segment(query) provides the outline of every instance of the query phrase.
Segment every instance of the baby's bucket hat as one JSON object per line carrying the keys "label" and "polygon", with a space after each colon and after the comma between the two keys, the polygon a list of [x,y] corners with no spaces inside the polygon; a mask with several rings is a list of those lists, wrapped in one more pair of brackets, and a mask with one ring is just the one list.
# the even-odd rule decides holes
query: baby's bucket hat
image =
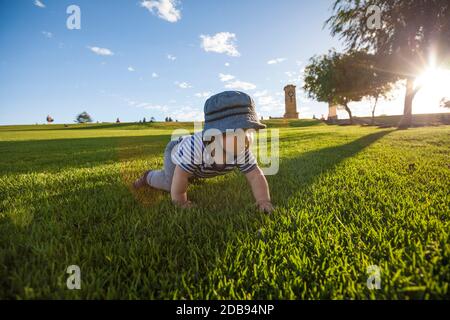
{"label": "baby's bucket hat", "polygon": [[255,104],[253,99],[248,94],[238,91],[225,91],[212,96],[205,102],[204,111],[205,121],[204,126],[204,130],[215,129],[224,133],[228,130],[241,129],[254,129],[256,130],[266,128],[266,125],[259,122],[257,114],[255,110]]}

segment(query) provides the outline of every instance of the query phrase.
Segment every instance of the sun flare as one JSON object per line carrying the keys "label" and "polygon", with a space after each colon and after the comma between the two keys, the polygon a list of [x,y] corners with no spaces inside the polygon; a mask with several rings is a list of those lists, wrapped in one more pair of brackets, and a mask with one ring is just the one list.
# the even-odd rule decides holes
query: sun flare
{"label": "sun flare", "polygon": [[423,113],[443,111],[439,106],[440,102],[442,98],[450,98],[450,70],[437,68],[429,68],[418,77],[415,82],[415,86],[420,88],[417,95],[415,104],[413,108],[415,113]]}

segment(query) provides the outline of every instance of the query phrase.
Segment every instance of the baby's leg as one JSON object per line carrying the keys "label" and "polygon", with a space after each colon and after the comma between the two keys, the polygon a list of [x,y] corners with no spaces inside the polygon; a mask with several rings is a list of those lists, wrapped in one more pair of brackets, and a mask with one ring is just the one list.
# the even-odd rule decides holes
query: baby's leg
{"label": "baby's leg", "polygon": [[162,170],[151,171],[147,177],[147,182],[151,187],[169,192],[171,189],[171,185],[175,168],[175,164],[172,161],[171,157],[171,153],[173,148],[177,143],[177,141],[170,141],[166,147],[164,154],[164,169]]}

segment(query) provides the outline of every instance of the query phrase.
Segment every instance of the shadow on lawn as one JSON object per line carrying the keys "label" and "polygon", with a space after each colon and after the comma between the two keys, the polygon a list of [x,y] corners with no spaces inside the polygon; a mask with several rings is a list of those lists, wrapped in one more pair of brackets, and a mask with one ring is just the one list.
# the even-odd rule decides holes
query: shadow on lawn
{"label": "shadow on lawn", "polygon": [[300,188],[303,188],[311,184],[316,177],[328,171],[332,170],[344,160],[352,157],[394,130],[381,130],[378,132],[370,134],[344,144],[311,151],[304,153],[297,157],[281,160],[279,173],[274,176],[267,177],[271,189],[272,197],[275,203],[280,205],[286,202],[291,194]]}
{"label": "shadow on lawn", "polygon": [[41,140],[13,141],[0,141],[0,154],[6,154],[9,156],[0,158],[0,171],[3,175],[11,173],[15,174],[48,172],[53,173],[72,168],[87,168],[109,163],[114,163],[118,160],[120,161],[131,160],[137,157],[146,155],[146,156],[159,153],[170,139],[170,135],[156,135],[151,136],[100,137],[88,138]]}
{"label": "shadow on lawn", "polygon": [[[19,226],[9,218],[0,218],[0,265],[6,266],[0,269],[0,297],[12,298],[16,295],[24,295],[23,286],[37,287],[45,285],[62,297],[92,294],[89,290],[100,290],[100,296],[105,297],[109,287],[118,290],[110,297],[121,298],[129,296],[131,286],[137,296],[151,298],[166,297],[177,289],[187,296],[182,282],[193,283],[202,280],[215,265],[229,242],[236,241],[243,232],[253,231],[261,222],[261,215],[244,204],[239,215],[224,202],[228,197],[220,190],[243,186],[243,178],[235,175],[222,181],[194,186],[193,198],[206,206],[190,211],[183,211],[172,207],[167,194],[153,190],[145,190],[140,196],[147,196],[147,203],[143,206],[131,196],[122,179],[119,183],[114,177],[117,173],[105,173],[105,175],[91,178],[90,187],[72,188],[47,197],[35,197],[29,205],[32,221],[25,226]],[[282,160],[279,173],[275,176],[268,177],[274,203],[282,207],[294,192],[311,184],[315,177],[334,168],[344,160],[355,155],[393,130],[385,130],[364,136],[345,144],[307,152],[295,157]],[[18,274],[48,273],[48,277],[65,277],[65,268],[75,261],[85,270],[90,270],[85,279],[100,279],[101,285],[84,282],[85,290],[78,293],[67,292],[64,285],[48,278],[49,283],[13,283],[11,272]],[[156,137],[138,137],[133,139],[134,143],[156,143]],[[136,173],[131,167],[123,169],[130,178]],[[159,136],[158,150],[162,150],[166,141]],[[112,269],[121,271],[114,277],[107,276]],[[73,185],[84,185],[87,181],[69,181]],[[92,147],[98,146],[103,138],[95,138]],[[194,197],[208,195],[207,202]],[[119,142],[127,144],[128,137]],[[61,265],[61,270],[55,268],[55,264]],[[126,159],[132,159],[136,154],[132,154]],[[68,253],[61,257],[59,251]],[[104,181],[109,179],[116,182],[109,183]],[[237,198],[249,196],[238,194]],[[114,260],[108,262],[108,255]]]}

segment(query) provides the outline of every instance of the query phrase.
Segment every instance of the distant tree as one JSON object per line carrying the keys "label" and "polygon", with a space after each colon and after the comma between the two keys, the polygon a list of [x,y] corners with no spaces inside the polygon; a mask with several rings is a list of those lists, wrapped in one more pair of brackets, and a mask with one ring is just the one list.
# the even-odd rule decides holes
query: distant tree
{"label": "distant tree", "polygon": [[[450,1],[446,0],[336,0],[333,7],[334,13],[327,21],[333,36],[337,35],[343,39],[349,50],[365,50],[385,59],[389,62],[386,66],[386,70],[401,78],[406,80],[406,88],[403,117],[398,127],[410,127],[412,118],[412,106],[413,100],[420,87],[415,86],[415,80],[428,66],[429,61],[434,59],[437,65],[450,64]],[[370,8],[379,10],[380,16],[379,26],[368,20],[372,18]]]}
{"label": "distant tree", "polygon": [[335,51],[331,50],[327,55],[315,56],[310,59],[309,64],[305,67],[304,76],[304,89],[309,98],[315,99],[320,102],[325,102],[331,104],[334,102],[335,97],[334,78],[333,80],[334,65],[339,55]]}
{"label": "distant tree", "polygon": [[354,69],[352,59],[346,57],[342,54],[338,53],[331,49],[327,55],[315,56],[310,59],[310,63],[305,68],[304,89],[309,98],[313,98],[320,102],[326,102],[330,105],[337,105],[348,113],[351,124],[353,121],[352,113],[349,107],[349,103],[353,101],[358,101],[362,99],[361,94],[357,91],[355,87],[358,83],[357,74]]}
{"label": "distant tree", "polygon": [[76,116],[75,122],[80,123],[91,123],[93,121],[90,115],[85,111]]}
{"label": "distant tree", "polygon": [[142,121],[144,123],[146,123],[146,118],[144,117]]}
{"label": "distant tree", "polygon": [[[375,113],[378,103],[381,99],[386,100],[390,100],[392,97],[391,93],[393,88],[393,84],[385,82],[383,86],[377,87],[375,84],[373,88],[369,88],[370,92],[367,96],[366,98],[367,98],[373,101],[373,104],[371,110],[371,119],[372,125],[375,124]],[[374,80],[377,81],[377,79]]]}
{"label": "distant tree", "polygon": [[442,100],[440,102],[440,106],[444,108],[450,108],[450,98],[442,98]]}
{"label": "distant tree", "polygon": [[366,94],[365,90],[367,85],[367,73],[362,65],[362,60],[359,52],[354,52],[350,54],[341,54],[335,57],[333,72],[332,83],[334,94],[334,102],[344,109],[348,114],[350,119],[350,123],[353,123],[353,116],[348,103],[361,101]]}
{"label": "distant tree", "polygon": [[380,98],[388,99],[394,82],[399,78],[390,72],[386,72],[384,67],[385,61],[381,58],[363,51],[350,51],[345,54],[342,54],[337,61],[335,74],[336,78],[336,93],[337,99],[349,113],[350,111],[345,101],[360,101],[363,99],[370,99],[374,100],[372,108],[372,122],[374,122],[375,109]]}
{"label": "distant tree", "polygon": [[118,117],[116,120],[116,123],[121,123],[120,119]]}
{"label": "distant tree", "polygon": [[150,120],[151,124],[152,123],[156,121],[154,117],[152,116]]}
{"label": "distant tree", "polygon": [[373,112],[380,97],[384,97],[391,90],[392,74],[382,71],[382,61],[375,56],[362,51],[350,51],[344,54],[331,50],[327,55],[317,56],[313,57],[305,69],[304,89],[310,98],[316,99],[317,101],[326,102],[330,105],[336,105],[344,110],[348,113],[351,124],[353,121],[353,116],[349,104],[366,98],[375,97]]}
{"label": "distant tree", "polygon": [[49,114],[46,118],[47,123],[53,123],[54,121],[54,120]]}

